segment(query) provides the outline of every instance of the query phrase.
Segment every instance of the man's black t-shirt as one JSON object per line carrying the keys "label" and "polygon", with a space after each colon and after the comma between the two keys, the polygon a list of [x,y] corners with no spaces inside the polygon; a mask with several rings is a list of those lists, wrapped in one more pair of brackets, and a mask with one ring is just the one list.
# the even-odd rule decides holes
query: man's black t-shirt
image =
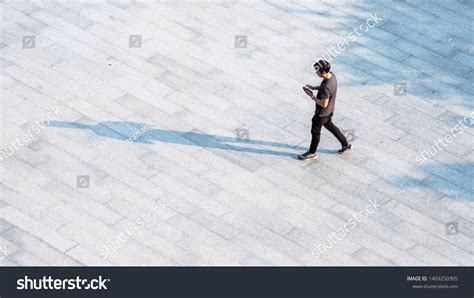
{"label": "man's black t-shirt", "polygon": [[337,80],[335,74],[331,72],[331,78],[323,80],[321,84],[316,97],[319,99],[329,99],[328,107],[323,108],[317,104],[316,113],[320,117],[325,117],[330,115],[334,112],[335,108],[336,97],[337,89]]}

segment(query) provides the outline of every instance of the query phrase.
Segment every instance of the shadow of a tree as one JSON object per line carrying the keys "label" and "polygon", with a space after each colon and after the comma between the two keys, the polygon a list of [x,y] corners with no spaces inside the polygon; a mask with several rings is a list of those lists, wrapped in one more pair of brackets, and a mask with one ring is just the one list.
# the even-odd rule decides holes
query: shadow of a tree
{"label": "shadow of a tree", "polygon": [[[321,36],[311,36],[318,38],[319,50],[337,47],[337,42],[342,42],[374,13],[383,18],[381,22],[346,45],[345,49],[331,56],[333,67],[338,74],[339,82],[345,93],[353,91],[372,94],[376,97],[383,96],[395,102],[401,102],[409,100],[435,106],[446,111],[438,119],[446,123],[447,132],[474,109],[474,85],[472,81],[474,60],[472,20],[464,15],[474,11],[467,1],[454,1],[449,4],[443,3],[433,4],[425,3],[418,7],[399,1],[386,1],[356,1],[352,2],[322,1],[303,1],[299,2],[271,1],[270,4],[285,13],[290,13],[311,23],[319,30]],[[392,177],[390,181],[405,188],[418,187],[433,188],[454,199],[473,200],[473,164],[468,162],[423,164],[413,164],[413,171],[424,171],[432,175],[422,182],[406,176]],[[441,9],[452,15],[458,13],[460,20],[449,20],[439,15]],[[404,95],[396,94],[396,86],[399,82],[405,85]],[[313,54],[317,58],[327,57],[327,50]],[[423,108],[410,103],[410,107],[423,113]],[[323,17],[329,20],[321,22]],[[426,141],[426,147],[432,145]],[[338,28],[331,31],[327,28]],[[437,131],[441,136],[445,133]]]}
{"label": "shadow of a tree", "polygon": [[[333,1],[296,2],[292,3],[275,1],[269,3],[286,13],[291,13],[310,22],[314,17],[314,25],[323,33],[317,41],[327,49],[333,47],[332,63],[338,71],[340,77],[349,79],[339,81],[347,87],[393,86],[399,82],[407,83],[406,94],[420,98],[431,103],[443,105],[447,99],[464,109],[472,109],[474,90],[472,82],[463,77],[473,70],[469,65],[474,65],[473,49],[472,44],[473,34],[467,35],[463,34],[468,29],[458,28],[462,33],[446,30],[447,22],[431,14],[434,24],[414,18],[407,10],[417,10],[402,1],[397,1],[395,6],[389,4],[393,1],[358,1],[351,3],[340,3]],[[382,21],[366,32],[357,31],[360,35],[354,33],[356,28],[364,25],[375,13]],[[342,51],[338,50],[336,41],[325,42],[327,35],[336,36],[343,42],[351,33],[355,35],[355,40],[348,42]],[[339,24],[336,29],[329,32],[321,22],[321,16]],[[465,59],[455,64],[446,61],[464,53],[471,53],[461,57]],[[394,96],[394,87],[383,90],[389,96]],[[314,56],[321,57],[328,53],[322,52]],[[466,6],[458,2],[461,7]]]}
{"label": "shadow of a tree", "polygon": [[453,199],[461,201],[465,200],[474,201],[474,185],[473,181],[474,173],[474,163],[455,163],[447,165],[448,164],[434,163],[426,163],[419,166],[418,171],[424,171],[432,175],[422,181],[406,176],[393,177],[392,182],[402,188],[415,188],[422,187],[431,188]]}

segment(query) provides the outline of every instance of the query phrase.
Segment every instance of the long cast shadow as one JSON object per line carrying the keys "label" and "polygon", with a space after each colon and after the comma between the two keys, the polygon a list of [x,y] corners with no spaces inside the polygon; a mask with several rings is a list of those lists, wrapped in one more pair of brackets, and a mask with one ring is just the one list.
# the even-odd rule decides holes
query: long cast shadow
{"label": "long cast shadow", "polygon": [[[282,143],[250,139],[246,140],[240,140],[234,137],[211,135],[193,131],[187,132],[172,130],[167,130],[152,128],[149,124],[123,121],[104,121],[92,125],[73,122],[57,121],[51,121],[47,126],[61,128],[67,128],[86,129],[90,130],[99,136],[137,143],[147,144],[151,144],[155,141],[160,142],[203,147],[252,153],[281,156],[296,157],[296,153],[281,151],[269,150],[244,146],[249,144],[266,146],[303,151],[308,148],[298,146],[294,146]],[[240,144],[241,146],[233,145]]]}
{"label": "long cast shadow", "polygon": [[472,178],[474,175],[474,163],[470,163],[462,163],[440,164],[442,163],[433,164],[427,163],[419,166],[419,169],[428,172],[432,175],[423,181],[421,181],[405,176],[397,176],[392,178],[393,183],[402,187],[407,188],[428,187],[438,191],[450,198],[461,201],[467,200],[472,202],[474,199],[474,186],[472,182]]}

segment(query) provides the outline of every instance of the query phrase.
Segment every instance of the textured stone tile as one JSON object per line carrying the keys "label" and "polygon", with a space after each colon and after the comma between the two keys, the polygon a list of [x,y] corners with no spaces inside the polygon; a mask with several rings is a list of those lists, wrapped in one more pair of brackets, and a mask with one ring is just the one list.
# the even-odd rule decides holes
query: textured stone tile
{"label": "textured stone tile", "polygon": [[18,227],[32,234],[38,238],[52,246],[54,248],[62,252],[64,252],[76,245],[74,242],[60,234],[49,228],[41,224],[37,221],[21,213],[17,210],[11,207],[7,206],[2,208],[0,216],[5,220]]}
{"label": "textured stone tile", "polygon": [[[0,262],[4,266],[27,265],[330,265],[472,265],[472,160],[472,124],[467,124],[462,136],[421,165],[415,158],[472,112],[473,76],[471,6],[466,2],[408,0],[392,5],[391,1],[327,1],[191,3],[178,5],[163,2],[107,1],[5,1],[1,3],[0,65],[2,150],[10,147],[54,106],[62,112],[57,122],[45,127],[26,145],[18,145],[10,155],[2,151],[0,169],[0,242],[12,246],[13,253]],[[295,158],[308,147],[314,104],[306,98],[300,87],[320,83],[310,65],[364,23],[372,12],[383,19],[378,25],[348,41],[346,49],[334,53],[331,62],[339,80],[338,103],[333,121],[338,127],[355,133],[353,151],[342,155],[335,154],[340,145],[329,132],[323,130],[318,160],[302,163]],[[374,199],[383,206],[317,259],[312,253],[314,248]],[[106,257],[105,247],[118,241],[116,236],[161,201],[167,208]],[[27,35],[35,35],[35,48],[24,49],[22,40]],[[459,233],[446,236],[446,223],[458,222]],[[76,186],[77,175],[89,175],[89,184],[82,189]],[[406,95],[394,95],[395,83],[407,83]],[[126,141],[147,123],[151,127],[133,142]],[[237,129],[248,128],[249,141],[237,140]],[[141,43],[129,43],[131,35],[141,35]],[[444,69],[439,61],[457,66]]]}
{"label": "textured stone tile", "polygon": [[378,265],[387,266],[394,265],[394,263],[377,254],[373,251],[363,248],[361,248],[361,249],[352,254],[352,256],[361,262],[365,264],[372,265]]}
{"label": "textured stone tile", "polygon": [[15,228],[5,233],[5,237],[13,242],[19,247],[21,247],[22,251],[25,251],[44,260],[49,265],[75,266],[79,264],[76,260],[70,257],[63,252],[58,250],[44,242],[39,238],[31,235],[23,230]]}
{"label": "textured stone tile", "polygon": [[[2,194],[2,198],[0,202],[7,204],[19,210],[29,216],[41,222],[47,226],[55,230],[68,223],[67,219],[56,214],[51,212],[48,208],[44,206],[35,198],[31,198],[20,194],[14,191],[10,188],[0,185],[0,190]],[[7,229],[13,227],[5,221],[5,226],[3,229],[7,230]]]}
{"label": "textured stone tile", "polygon": [[232,241],[242,247],[249,249],[252,253],[265,260],[271,262],[272,265],[279,264],[281,265],[294,266],[298,265],[299,263],[290,258],[283,254],[275,250],[271,246],[266,245],[252,237],[247,235],[242,234]]}
{"label": "textured stone tile", "polygon": [[[451,260],[455,264],[473,264],[472,256],[472,252],[468,252],[444,240],[446,236],[440,237],[436,237],[412,224],[405,222],[394,229],[406,235],[414,240],[419,241],[430,248],[431,251],[438,253]],[[433,264],[437,264],[439,262],[436,260],[432,260]]]}

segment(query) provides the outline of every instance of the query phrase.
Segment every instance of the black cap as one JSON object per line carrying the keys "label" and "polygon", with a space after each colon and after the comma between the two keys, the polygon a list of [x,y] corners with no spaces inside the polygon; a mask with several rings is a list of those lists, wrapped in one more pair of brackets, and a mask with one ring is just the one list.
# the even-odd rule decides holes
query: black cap
{"label": "black cap", "polygon": [[324,60],[320,60],[314,64],[313,67],[318,71],[325,72],[329,72],[331,67],[330,63],[328,61]]}

